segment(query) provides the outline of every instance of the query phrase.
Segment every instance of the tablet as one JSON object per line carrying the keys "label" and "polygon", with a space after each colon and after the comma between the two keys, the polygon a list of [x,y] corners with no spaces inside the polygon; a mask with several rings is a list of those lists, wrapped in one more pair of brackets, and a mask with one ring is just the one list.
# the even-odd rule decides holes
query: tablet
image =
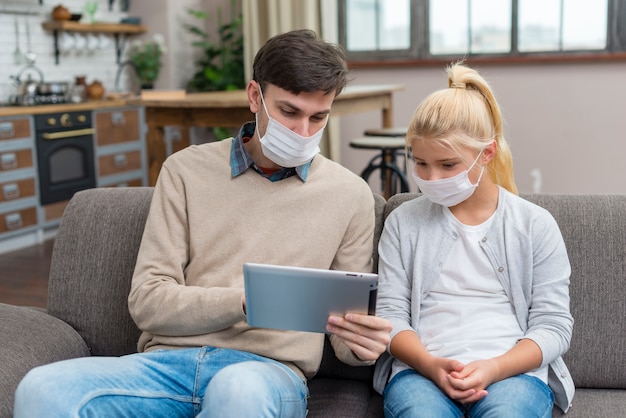
{"label": "tablet", "polygon": [[249,263],[243,265],[247,320],[249,325],[255,327],[325,333],[329,314],[342,316],[348,313],[375,314],[378,280],[378,274],[366,273]]}

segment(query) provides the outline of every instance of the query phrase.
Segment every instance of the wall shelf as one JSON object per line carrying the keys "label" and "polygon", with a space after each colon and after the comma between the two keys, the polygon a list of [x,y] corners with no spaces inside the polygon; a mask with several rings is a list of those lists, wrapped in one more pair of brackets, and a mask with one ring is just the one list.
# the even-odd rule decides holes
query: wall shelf
{"label": "wall shelf", "polygon": [[115,23],[99,23],[87,24],[70,21],[49,21],[42,24],[44,29],[53,32],[55,53],[55,61],[58,66],[60,57],[59,38],[59,32],[99,33],[113,34],[115,38],[116,62],[119,64],[121,60],[121,56],[124,44],[129,36],[145,33],[148,29],[142,25]]}

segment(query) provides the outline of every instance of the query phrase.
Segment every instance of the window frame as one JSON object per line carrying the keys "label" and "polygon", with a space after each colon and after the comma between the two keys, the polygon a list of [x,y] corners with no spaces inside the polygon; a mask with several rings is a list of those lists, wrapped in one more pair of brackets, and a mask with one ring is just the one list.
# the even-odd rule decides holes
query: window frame
{"label": "window frame", "polygon": [[[355,68],[362,67],[438,65],[462,59],[468,62],[481,63],[560,62],[570,62],[626,60],[626,0],[607,0],[607,44],[605,49],[599,50],[536,51],[520,52],[517,47],[518,39],[517,33],[518,25],[518,0],[512,0],[511,27],[511,51],[504,53],[490,53],[440,54],[434,55],[429,53],[429,0],[411,0],[411,25],[410,34],[412,40],[410,48],[405,50],[361,51],[345,51],[350,66]],[[338,27],[339,43],[345,47],[347,43],[347,31],[345,25],[347,18],[347,0],[338,0]]]}

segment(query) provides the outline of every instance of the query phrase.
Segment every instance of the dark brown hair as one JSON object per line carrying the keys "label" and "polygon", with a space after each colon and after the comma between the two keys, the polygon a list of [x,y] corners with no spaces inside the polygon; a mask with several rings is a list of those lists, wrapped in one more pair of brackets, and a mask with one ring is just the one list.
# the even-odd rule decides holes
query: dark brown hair
{"label": "dark brown hair", "polygon": [[318,37],[313,30],[295,30],[271,37],[258,51],[253,62],[253,79],[261,84],[262,89],[268,82],[292,93],[323,91],[327,94],[334,91],[337,96],[347,84],[347,75],[348,71],[344,52],[338,45],[326,42]]}

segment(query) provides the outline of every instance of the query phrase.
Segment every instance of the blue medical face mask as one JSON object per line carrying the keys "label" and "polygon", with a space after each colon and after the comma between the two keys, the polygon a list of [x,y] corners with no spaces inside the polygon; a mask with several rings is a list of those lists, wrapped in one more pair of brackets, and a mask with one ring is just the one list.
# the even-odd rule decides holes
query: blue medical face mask
{"label": "blue medical face mask", "polygon": [[447,178],[432,180],[426,180],[419,177],[414,169],[412,173],[414,179],[422,193],[435,203],[449,207],[457,205],[468,199],[473,193],[480,182],[484,171],[484,166],[482,166],[480,175],[476,183],[472,184],[469,178],[469,172],[477,162],[482,153],[482,149],[468,169],[454,176]]}
{"label": "blue medical face mask", "polygon": [[324,130],[328,121],[328,116],[326,122],[322,128],[310,137],[303,137],[280,123],[269,115],[264,100],[263,94],[259,84],[259,91],[262,101],[263,107],[268,118],[268,123],[263,137],[258,130],[258,116],[255,114],[256,125],[263,154],[272,161],[282,167],[297,167],[311,160],[316,154],[320,152],[319,145],[323,135]]}

